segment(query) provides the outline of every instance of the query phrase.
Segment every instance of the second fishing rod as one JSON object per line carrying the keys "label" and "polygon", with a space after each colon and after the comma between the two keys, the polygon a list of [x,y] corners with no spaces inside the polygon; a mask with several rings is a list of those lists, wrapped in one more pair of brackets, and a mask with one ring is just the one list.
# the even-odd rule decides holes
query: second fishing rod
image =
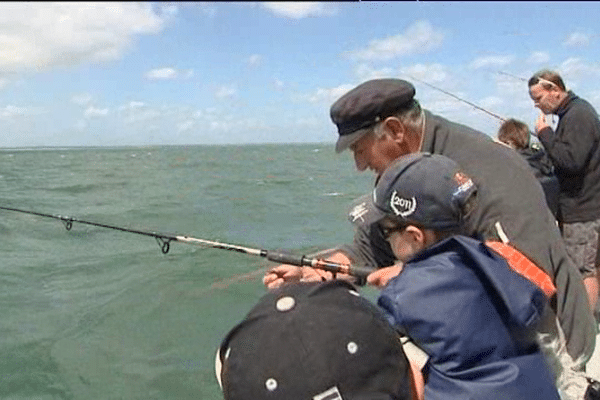
{"label": "second fishing rod", "polygon": [[135,229],[79,219],[79,218],[62,215],[44,213],[4,206],[0,206],[0,210],[10,211],[50,218],[62,221],[68,231],[72,229],[73,223],[77,223],[121,231],[155,238],[159,245],[163,254],[167,254],[170,249],[170,243],[174,241],[199,246],[237,252],[265,258],[270,261],[284,264],[288,264],[298,266],[309,266],[314,268],[321,269],[331,272],[351,275],[364,280],[373,270],[366,268],[332,262],[318,258],[309,257],[305,255],[296,255],[289,253],[254,248],[204,239],[197,238],[185,235],[161,233],[154,231]]}

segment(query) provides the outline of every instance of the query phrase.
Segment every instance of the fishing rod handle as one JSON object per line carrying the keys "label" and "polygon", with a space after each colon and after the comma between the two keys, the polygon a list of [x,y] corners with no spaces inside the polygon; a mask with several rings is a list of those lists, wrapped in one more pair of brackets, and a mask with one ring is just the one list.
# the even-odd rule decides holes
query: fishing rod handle
{"label": "fishing rod handle", "polygon": [[270,261],[297,266],[305,266],[310,265],[305,262],[306,258],[304,255],[300,255],[300,256],[287,253],[278,252],[266,251],[265,257]]}
{"label": "fishing rod handle", "polygon": [[266,251],[266,257],[269,261],[298,266],[308,266],[329,271],[335,273],[345,273],[361,279],[366,279],[367,276],[375,270],[363,267],[358,267],[326,261],[324,260],[307,258],[305,255],[296,255],[285,253]]}
{"label": "fishing rod handle", "polygon": [[355,266],[344,264],[339,264],[324,260],[311,260],[314,267],[324,269],[332,272],[341,273],[347,274],[353,276],[362,280],[367,278],[369,274],[375,271],[375,269],[364,267]]}

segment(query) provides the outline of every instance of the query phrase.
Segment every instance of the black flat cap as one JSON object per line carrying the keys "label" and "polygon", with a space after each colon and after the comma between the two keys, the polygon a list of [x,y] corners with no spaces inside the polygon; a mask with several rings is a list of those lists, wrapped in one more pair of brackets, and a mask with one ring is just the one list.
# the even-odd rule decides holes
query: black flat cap
{"label": "black flat cap", "polygon": [[344,95],[331,106],[330,113],[331,118],[338,128],[339,138],[336,144],[336,152],[341,152],[346,149],[366,133],[368,128],[390,116],[409,104],[415,94],[415,88],[411,83],[403,80],[387,78],[371,80],[361,84]]}

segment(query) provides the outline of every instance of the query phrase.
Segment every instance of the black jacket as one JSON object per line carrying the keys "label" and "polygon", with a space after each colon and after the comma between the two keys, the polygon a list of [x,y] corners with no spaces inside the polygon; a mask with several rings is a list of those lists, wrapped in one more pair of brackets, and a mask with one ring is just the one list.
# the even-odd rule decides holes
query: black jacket
{"label": "black jacket", "polygon": [[560,188],[558,221],[568,223],[592,221],[600,218],[600,121],[594,108],[586,101],[569,92],[568,97],[555,113],[560,117],[555,133],[549,127],[539,131],[538,136],[554,165]]}
{"label": "black jacket", "polygon": [[[425,111],[426,121],[422,151],[447,156],[459,164],[478,186],[478,203],[466,222],[465,235],[483,240],[500,239],[495,223],[499,222],[510,243],[548,273],[553,278],[557,291],[556,312],[567,340],[567,349],[572,358],[582,357],[586,362],[594,351],[596,328],[580,273],[568,257],[554,217],[548,209],[542,188],[525,159],[513,150],[501,144],[496,143],[488,136],[463,125],[457,124]],[[376,226],[358,225],[353,244],[341,248],[353,262],[376,268],[391,265],[394,261],[393,253]]]}

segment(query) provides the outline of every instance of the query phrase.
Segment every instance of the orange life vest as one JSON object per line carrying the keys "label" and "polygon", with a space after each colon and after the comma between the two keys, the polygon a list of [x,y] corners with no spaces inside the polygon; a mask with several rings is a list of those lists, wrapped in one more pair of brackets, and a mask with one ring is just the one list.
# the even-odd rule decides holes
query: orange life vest
{"label": "orange life vest", "polygon": [[542,270],[520,252],[510,245],[497,241],[486,241],[485,244],[496,252],[506,260],[508,265],[515,271],[539,287],[546,295],[549,298],[556,294],[556,288],[553,283],[551,278]]}

